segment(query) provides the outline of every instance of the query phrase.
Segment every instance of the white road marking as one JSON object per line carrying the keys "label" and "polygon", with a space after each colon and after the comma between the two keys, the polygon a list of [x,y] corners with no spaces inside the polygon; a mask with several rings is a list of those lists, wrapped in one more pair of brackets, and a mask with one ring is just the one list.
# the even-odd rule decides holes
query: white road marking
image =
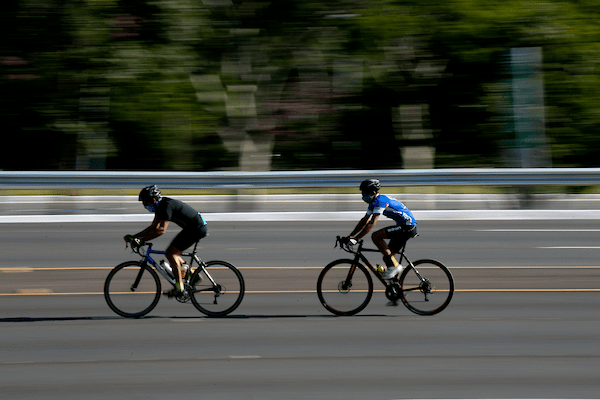
{"label": "white road marking", "polygon": [[256,359],[258,359],[262,358],[261,356],[257,355],[232,355],[227,357],[228,359],[235,360]]}
{"label": "white road marking", "polygon": [[[600,220],[600,213],[596,210],[415,210],[413,213],[417,221],[427,221],[488,220]],[[365,215],[364,211],[312,211],[308,212],[276,212],[202,213],[207,222],[218,221],[245,222],[310,221],[356,221]],[[0,215],[0,223],[84,223],[107,222],[150,222],[153,218],[152,214],[81,214],[59,215]]]}
{"label": "white road marking", "polygon": [[537,247],[535,248],[542,249],[600,249],[600,246],[550,246],[546,247]]}
{"label": "white road marking", "polygon": [[600,232],[600,229],[480,229],[476,232]]}

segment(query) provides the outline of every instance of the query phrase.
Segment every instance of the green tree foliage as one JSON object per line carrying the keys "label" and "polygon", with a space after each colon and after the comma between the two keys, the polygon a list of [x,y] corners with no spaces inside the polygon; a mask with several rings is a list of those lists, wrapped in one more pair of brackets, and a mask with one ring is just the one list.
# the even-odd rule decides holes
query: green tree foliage
{"label": "green tree foliage", "polygon": [[180,170],[243,169],[398,168],[411,165],[402,157],[418,146],[435,149],[435,166],[507,166],[506,151],[515,143],[511,125],[509,70],[503,55],[513,47],[538,47],[542,48],[546,128],[553,166],[598,166],[600,111],[599,75],[600,47],[599,7],[590,0],[506,1],[457,0],[439,1],[387,0],[318,0],[254,1],[230,0],[8,0],[0,17],[3,42],[0,48],[0,107],[5,135],[17,150],[3,156],[0,169],[171,169]]}
{"label": "green tree foliage", "polygon": [[485,164],[504,165],[501,150],[514,139],[514,132],[506,132],[507,119],[511,119],[510,104],[505,101],[509,93],[508,66],[502,64],[502,53],[511,48],[526,47],[541,47],[543,54],[543,69],[545,100],[546,129],[554,166],[597,166],[598,135],[596,130],[600,117],[598,110],[598,72],[600,29],[595,22],[599,12],[590,1],[559,1],[537,2],[519,0],[484,2],[468,0],[446,2],[435,6],[437,21],[433,26],[431,43],[433,53],[450,61],[445,72],[449,75],[441,87],[440,95],[447,98],[436,106],[443,117],[432,116],[432,123],[445,125],[438,127],[440,134],[437,149],[443,153],[439,164],[458,164],[473,164],[464,158],[486,155]]}

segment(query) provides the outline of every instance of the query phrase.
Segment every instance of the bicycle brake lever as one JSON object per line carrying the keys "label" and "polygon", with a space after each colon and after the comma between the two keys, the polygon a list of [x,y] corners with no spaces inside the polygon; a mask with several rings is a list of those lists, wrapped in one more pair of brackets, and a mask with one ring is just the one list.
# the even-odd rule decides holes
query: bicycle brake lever
{"label": "bicycle brake lever", "polygon": [[131,252],[134,253],[138,253],[139,255],[139,249],[137,252],[135,247],[128,242],[126,242],[125,249],[128,249],[126,248],[131,247]]}

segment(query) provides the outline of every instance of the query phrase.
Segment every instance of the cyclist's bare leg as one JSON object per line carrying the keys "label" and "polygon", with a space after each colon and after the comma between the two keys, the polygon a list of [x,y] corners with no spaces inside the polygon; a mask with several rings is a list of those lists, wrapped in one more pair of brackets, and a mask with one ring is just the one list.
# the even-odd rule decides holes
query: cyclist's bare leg
{"label": "cyclist's bare leg", "polygon": [[384,228],[377,231],[372,234],[372,238],[373,242],[383,255],[383,258],[387,266],[390,267],[390,262],[394,267],[398,267],[399,264],[396,258],[394,253],[393,255],[385,241],[387,238],[387,233]]}
{"label": "cyclist's bare leg", "polygon": [[171,245],[167,249],[165,254],[167,259],[172,267],[177,285],[178,288],[182,289],[183,285],[181,275],[181,266],[185,263],[181,256],[182,252],[178,249]]}
{"label": "cyclist's bare leg", "polygon": [[[394,276],[398,274],[398,272],[390,275],[390,271],[395,268],[397,269],[400,265],[396,258],[396,254],[392,253],[384,239],[387,239],[387,233],[384,228],[377,231],[372,234],[372,238],[374,243],[383,255],[384,262],[388,268],[388,272],[381,278],[386,279],[390,279]],[[385,305],[390,306],[397,306],[398,304],[396,300],[391,300]]]}

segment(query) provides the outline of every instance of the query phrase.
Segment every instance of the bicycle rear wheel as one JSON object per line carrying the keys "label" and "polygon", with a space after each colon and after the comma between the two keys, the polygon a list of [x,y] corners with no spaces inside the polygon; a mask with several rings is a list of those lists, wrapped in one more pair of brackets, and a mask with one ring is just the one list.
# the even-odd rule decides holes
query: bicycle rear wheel
{"label": "bicycle rear wheel", "polygon": [[222,261],[211,261],[206,264],[206,270],[209,276],[206,275],[201,268],[196,268],[189,282],[196,282],[190,291],[192,303],[201,312],[209,316],[224,316],[235,310],[240,304],[244,296],[245,290],[245,284],[242,275],[232,264]]}
{"label": "bicycle rear wheel", "polygon": [[434,260],[419,260],[413,263],[414,267],[405,267],[399,279],[401,291],[401,300],[406,307],[411,311],[420,315],[431,315],[439,313],[447,307],[452,298],[454,290],[454,280],[449,270],[442,264]]}
{"label": "bicycle rear wheel", "polygon": [[349,259],[341,259],[332,262],[325,267],[320,274],[317,281],[317,292],[320,302],[327,310],[336,315],[343,316],[349,316],[354,315],[364,309],[368,304],[371,299],[373,292],[373,284],[371,276],[364,266]]}
{"label": "bicycle rear wheel", "polygon": [[109,307],[116,313],[124,317],[137,318],[145,315],[154,309],[160,299],[161,291],[161,284],[158,276],[155,271],[144,263],[142,264],[138,261],[129,261],[121,264],[114,268],[109,274],[106,279],[104,287],[104,293],[105,299]]}

